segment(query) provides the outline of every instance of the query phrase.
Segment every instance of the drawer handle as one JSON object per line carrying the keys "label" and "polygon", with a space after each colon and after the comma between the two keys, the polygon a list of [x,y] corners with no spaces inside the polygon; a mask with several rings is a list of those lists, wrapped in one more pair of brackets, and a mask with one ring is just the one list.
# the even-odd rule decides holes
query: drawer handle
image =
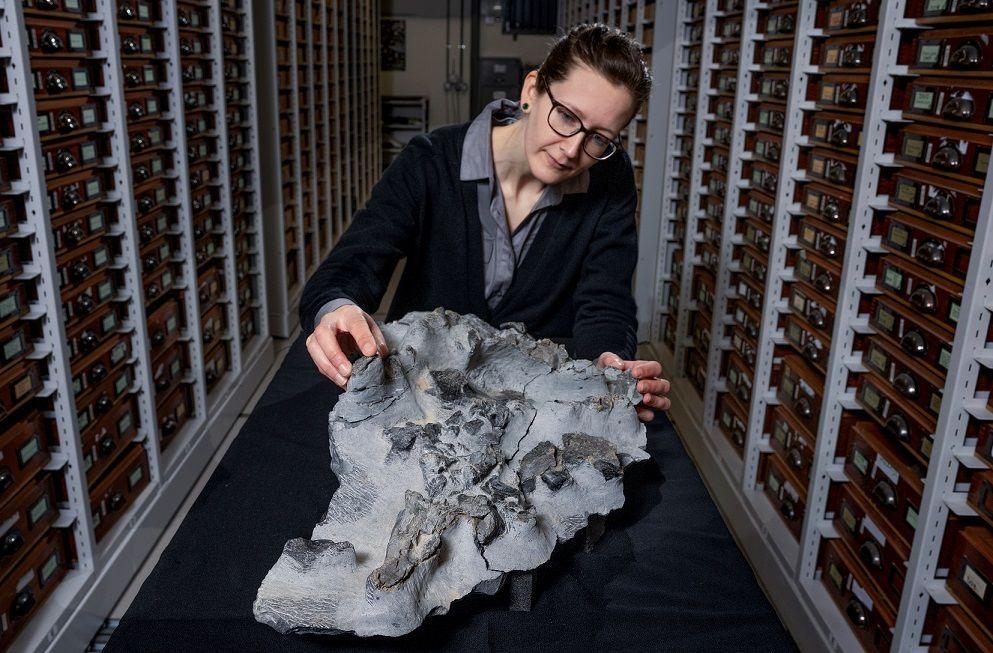
{"label": "drawer handle", "polygon": [[837,146],[843,147],[848,145],[851,131],[851,126],[843,121],[835,120],[829,128],[827,141]]}
{"label": "drawer handle", "polygon": [[808,420],[812,415],[812,407],[808,397],[799,397],[794,403],[794,407],[800,416]]}
{"label": "drawer handle", "polygon": [[817,275],[814,281],[815,287],[820,291],[826,293],[830,293],[833,288],[832,280],[830,275],[826,273],[822,273]]}
{"label": "drawer handle", "polygon": [[743,446],[745,442],[745,434],[743,430],[739,427],[735,427],[732,431],[732,437],[736,445]]}
{"label": "drawer handle", "polygon": [[803,349],[803,353],[806,359],[812,363],[816,363],[820,358],[820,351],[812,342],[808,342]]}
{"label": "drawer handle", "polygon": [[83,314],[87,314],[91,312],[95,306],[95,302],[91,296],[87,294],[81,294],[76,301],[76,306],[78,311]]}
{"label": "drawer handle", "polygon": [[910,435],[909,425],[901,413],[893,413],[887,420],[885,424],[885,430],[893,437],[903,442],[909,441]]}
{"label": "drawer handle", "polygon": [[895,490],[889,484],[884,481],[881,481],[877,483],[872,492],[880,504],[885,507],[891,509],[895,508],[897,500]]}
{"label": "drawer handle", "polygon": [[847,167],[843,162],[829,161],[827,169],[827,177],[828,179],[837,183],[844,183],[847,175]]}
{"label": "drawer handle", "polygon": [[89,373],[90,383],[95,384],[107,377],[109,371],[105,365],[101,363],[96,363],[90,368]]}
{"label": "drawer handle", "polygon": [[797,517],[796,509],[793,501],[787,499],[783,499],[780,505],[780,513],[790,521],[795,521]]}
{"label": "drawer handle", "polygon": [[800,470],[803,466],[803,459],[801,454],[798,449],[794,448],[790,448],[787,453],[787,458],[792,467]]}
{"label": "drawer handle", "polygon": [[879,570],[882,566],[881,554],[877,545],[873,542],[867,540],[860,545],[859,552],[860,558],[868,565]]}
{"label": "drawer handle", "polygon": [[57,52],[63,49],[64,45],[62,39],[57,34],[50,30],[45,30],[41,36],[40,43],[40,47],[42,51],[49,54]]}
{"label": "drawer handle", "polygon": [[937,308],[937,301],[934,293],[928,287],[922,286],[914,290],[910,297],[910,303],[921,311],[931,314],[935,313]]}
{"label": "drawer handle", "polygon": [[826,313],[823,308],[815,307],[811,307],[807,312],[808,321],[816,328],[823,328],[826,322]]}
{"label": "drawer handle", "polygon": [[0,540],[0,554],[7,556],[11,555],[19,550],[23,546],[24,542],[22,534],[17,529],[11,529]]}
{"label": "drawer handle", "polygon": [[852,28],[866,25],[868,22],[868,8],[865,2],[856,2],[848,6],[845,19],[845,28]]}
{"label": "drawer handle", "polygon": [[0,468],[0,494],[7,490],[13,483],[13,475],[9,467],[3,466],[5,467]]}
{"label": "drawer handle", "polygon": [[77,245],[87,235],[80,223],[76,222],[71,225],[67,230],[65,234],[65,238],[70,245]]}
{"label": "drawer handle", "polygon": [[127,2],[122,2],[120,6],[119,13],[119,18],[123,20],[137,20],[137,13],[134,7],[131,3]]}
{"label": "drawer handle", "polygon": [[843,83],[838,93],[837,100],[837,104],[844,106],[855,106],[859,104],[858,95],[858,87],[856,83]]}
{"label": "drawer handle", "polygon": [[931,160],[931,165],[936,168],[947,171],[953,171],[958,170],[961,166],[961,153],[953,146],[949,145],[945,145],[938,148]]}
{"label": "drawer handle", "polygon": [[819,243],[818,249],[821,253],[830,258],[835,258],[838,254],[838,242],[836,238],[832,236],[828,236]]}
{"label": "drawer handle", "polygon": [[865,629],[868,624],[868,619],[865,613],[865,609],[859,601],[854,599],[846,606],[846,614],[855,626],[861,629]]}
{"label": "drawer handle", "polygon": [[107,394],[102,394],[97,400],[95,404],[95,408],[99,414],[104,414],[110,410],[113,402]]}
{"label": "drawer handle", "polygon": [[98,445],[101,458],[102,457],[108,457],[116,448],[116,441],[108,434],[101,438]]}
{"label": "drawer handle", "polygon": [[903,350],[912,355],[920,357],[926,355],[927,351],[926,342],[923,337],[917,330],[906,332],[901,338],[900,344]]}
{"label": "drawer handle", "polygon": [[951,195],[942,189],[938,189],[924,204],[923,209],[926,214],[935,219],[947,221],[953,219],[954,207],[954,203]]}
{"label": "drawer handle", "polygon": [[126,501],[124,494],[119,491],[114,493],[111,497],[108,502],[108,506],[111,511],[116,511],[122,508]]}
{"label": "drawer handle", "polygon": [[966,121],[971,120],[975,112],[975,106],[973,100],[969,97],[965,97],[961,91],[955,91],[942,108],[942,116],[948,119]]}
{"label": "drawer handle", "polygon": [[823,216],[832,222],[838,222],[841,218],[841,206],[836,199],[830,197],[824,200],[824,205],[821,209],[821,215]]}
{"label": "drawer handle", "polygon": [[993,3],[989,0],[961,0],[959,7],[963,12],[985,12],[993,9]]}
{"label": "drawer handle", "polygon": [[18,593],[10,610],[10,614],[14,619],[18,619],[27,615],[32,609],[36,602],[34,595],[30,587],[25,587],[22,591]]}
{"label": "drawer handle", "polygon": [[58,127],[60,132],[67,133],[73,131],[79,127],[79,122],[73,114],[67,111],[64,111],[58,115]]}
{"label": "drawer handle", "polygon": [[967,41],[961,45],[951,54],[950,59],[951,64],[957,68],[975,68],[981,65],[982,61],[982,54],[979,45],[974,41]]}
{"label": "drawer handle", "polygon": [[53,70],[48,73],[46,80],[46,88],[50,94],[57,94],[66,91],[69,87],[68,81],[61,74]]}
{"label": "drawer handle", "polygon": [[163,435],[167,437],[172,435],[176,430],[177,426],[177,422],[175,418],[169,415],[162,423],[161,427]]}
{"label": "drawer handle", "polygon": [[852,43],[843,47],[842,51],[841,62],[843,66],[850,67],[856,67],[862,65],[865,48],[863,44]]}
{"label": "drawer handle", "polygon": [[895,387],[905,396],[909,398],[916,398],[918,395],[918,390],[914,378],[909,374],[905,372],[902,372],[895,376],[893,382]]}
{"label": "drawer handle", "polygon": [[56,154],[55,161],[57,170],[60,172],[65,173],[77,167],[78,163],[72,153],[64,149],[60,149]]}
{"label": "drawer handle", "polygon": [[926,238],[918,248],[915,254],[916,259],[925,265],[932,267],[940,266],[944,263],[945,251],[944,246],[938,241],[931,238]]}

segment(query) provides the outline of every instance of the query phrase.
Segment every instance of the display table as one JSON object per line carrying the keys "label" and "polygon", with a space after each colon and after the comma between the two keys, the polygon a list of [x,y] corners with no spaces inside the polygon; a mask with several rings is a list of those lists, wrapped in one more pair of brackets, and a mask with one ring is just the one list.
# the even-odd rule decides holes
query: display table
{"label": "display table", "polygon": [[582,534],[559,549],[535,575],[535,600],[530,612],[509,611],[507,591],[493,596],[475,595],[456,602],[448,615],[431,617],[415,632],[401,639],[282,635],[255,621],[251,610],[256,590],[288,539],[308,536],[325,511],[337,485],[329,470],[328,415],[338,395],[337,387],[317,373],[300,338],[294,343],[277,374],[152,570],[104,651],[108,653],[127,651],[318,651],[422,649],[429,650],[510,650],[788,651],[796,648],[754,578],[670,424],[663,417],[648,426],[649,460],[626,469],[626,505],[608,517],[606,532],[589,554],[582,549]]}

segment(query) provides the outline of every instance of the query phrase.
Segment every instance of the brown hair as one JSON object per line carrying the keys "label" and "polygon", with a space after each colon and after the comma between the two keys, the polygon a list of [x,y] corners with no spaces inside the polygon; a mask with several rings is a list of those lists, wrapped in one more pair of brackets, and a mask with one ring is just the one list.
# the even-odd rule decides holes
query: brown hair
{"label": "brown hair", "polygon": [[634,100],[634,112],[638,110],[651,93],[652,75],[642,56],[642,45],[626,33],[603,24],[594,23],[577,25],[556,40],[538,71],[536,86],[540,92],[547,93],[548,84],[565,79],[577,63],[584,64],[600,74],[612,83],[623,86],[631,92]]}

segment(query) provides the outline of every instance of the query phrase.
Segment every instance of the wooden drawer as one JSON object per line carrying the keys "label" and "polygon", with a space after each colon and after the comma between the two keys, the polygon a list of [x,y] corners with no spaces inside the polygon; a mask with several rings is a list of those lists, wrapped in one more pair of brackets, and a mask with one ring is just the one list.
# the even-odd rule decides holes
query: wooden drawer
{"label": "wooden drawer", "polygon": [[0,647],[5,648],[13,642],[17,634],[21,631],[38,609],[51,594],[70,568],[72,553],[65,536],[60,531],[50,530],[47,535],[16,568],[11,569],[11,572],[0,586],[0,620],[6,626],[0,634]]}
{"label": "wooden drawer", "polygon": [[893,609],[881,596],[874,595],[871,580],[861,569],[841,540],[821,540],[821,550],[819,556],[819,565],[822,575],[822,580],[832,598],[845,616],[854,633],[866,650],[881,653],[888,653],[892,643],[892,631],[896,621]]}
{"label": "wooden drawer", "polygon": [[0,569],[7,570],[14,566],[30,552],[34,545],[57,519],[59,512],[56,502],[55,485],[51,474],[42,474],[33,482],[28,484],[0,510]]}
{"label": "wooden drawer", "polygon": [[98,542],[104,536],[128,509],[149,482],[148,458],[144,448],[140,443],[133,443],[116,463],[97,483],[90,491],[91,510],[94,522],[94,533]]}
{"label": "wooden drawer", "polygon": [[39,412],[33,412],[9,426],[0,438],[0,507],[9,502],[28,481],[43,468],[50,458],[49,447],[49,432],[48,423]]}
{"label": "wooden drawer", "polygon": [[762,454],[759,470],[758,483],[762,486],[762,490],[770,500],[795,538],[799,538],[805,510],[806,487],[802,487],[795,481],[785,465],[776,454]]}
{"label": "wooden drawer", "polygon": [[985,526],[971,526],[960,530],[950,542],[952,550],[952,563],[947,582],[948,589],[959,602],[962,607],[980,624],[990,624],[993,620],[993,585],[993,533]]}
{"label": "wooden drawer", "polygon": [[803,425],[811,434],[816,432],[820,409],[823,399],[823,379],[798,356],[793,354],[783,356],[782,371],[778,385],[777,396],[782,403],[783,407],[789,410],[797,419],[797,423]]}
{"label": "wooden drawer", "polygon": [[124,448],[137,436],[139,425],[139,414],[133,397],[127,397],[122,401],[118,402],[106,415],[100,418],[94,427],[85,431],[81,437],[83,460],[88,483],[92,484],[119,455]]}

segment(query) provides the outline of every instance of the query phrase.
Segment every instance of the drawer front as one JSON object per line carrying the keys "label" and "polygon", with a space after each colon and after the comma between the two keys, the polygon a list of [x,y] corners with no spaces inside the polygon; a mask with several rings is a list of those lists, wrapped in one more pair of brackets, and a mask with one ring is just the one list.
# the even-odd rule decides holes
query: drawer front
{"label": "drawer front", "polygon": [[853,631],[866,650],[881,653],[886,653],[890,650],[892,642],[891,630],[895,627],[895,616],[893,610],[871,585],[871,580],[863,573],[843,542],[836,540],[822,540],[819,562],[823,582],[832,598],[841,610]]}
{"label": "drawer front", "polygon": [[28,554],[35,544],[55,521],[59,513],[52,475],[42,475],[33,483],[26,485],[0,512],[0,568],[7,569],[16,564]]}
{"label": "drawer front", "polygon": [[147,455],[141,443],[133,443],[112,468],[92,490],[90,496],[95,536],[98,541],[105,535],[127,510],[149,482],[149,472]]}
{"label": "drawer front", "polygon": [[49,433],[46,421],[39,412],[34,412],[13,424],[0,438],[0,508],[12,499],[23,486],[38,472],[43,468],[50,458],[49,447]]}
{"label": "drawer front", "polygon": [[968,611],[978,623],[989,624],[993,619],[993,533],[984,526],[966,527],[957,533],[952,545],[952,563],[947,582],[948,589],[964,609]]}
{"label": "drawer front", "polygon": [[53,529],[17,567],[13,568],[0,587],[0,620],[6,626],[0,634],[0,647],[5,648],[13,642],[15,638],[68,572],[71,562],[64,538],[60,531]]}
{"label": "drawer front", "polygon": [[763,491],[773,504],[779,514],[793,535],[799,539],[805,509],[805,502],[806,488],[800,486],[793,480],[783,464],[775,454],[763,454],[759,474],[759,481],[763,487]]}

